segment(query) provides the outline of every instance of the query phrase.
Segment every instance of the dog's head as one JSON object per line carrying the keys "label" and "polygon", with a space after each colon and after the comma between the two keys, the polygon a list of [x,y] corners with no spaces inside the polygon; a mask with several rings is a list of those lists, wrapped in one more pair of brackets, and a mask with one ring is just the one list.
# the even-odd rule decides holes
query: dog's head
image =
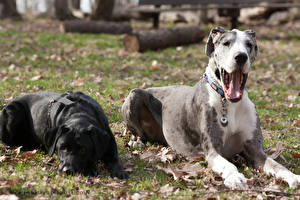
{"label": "dog's head", "polygon": [[45,141],[49,154],[52,155],[56,153],[60,161],[59,170],[68,174],[73,173],[80,173],[84,175],[96,175],[97,173],[96,164],[98,160],[102,158],[110,144],[110,140],[111,138],[108,132],[99,128],[95,126],[86,119],[78,118],[80,119],[73,119],[54,129],[46,134]]}
{"label": "dog's head", "polygon": [[214,79],[222,86],[225,93],[226,99],[232,102],[238,102],[242,97],[244,89],[248,74],[250,70],[250,66],[255,59],[258,51],[256,41],[255,34],[252,30],[240,31],[236,29],[229,31],[221,27],[217,27],[211,30],[206,46],[206,54],[210,57],[209,64],[214,75]]}

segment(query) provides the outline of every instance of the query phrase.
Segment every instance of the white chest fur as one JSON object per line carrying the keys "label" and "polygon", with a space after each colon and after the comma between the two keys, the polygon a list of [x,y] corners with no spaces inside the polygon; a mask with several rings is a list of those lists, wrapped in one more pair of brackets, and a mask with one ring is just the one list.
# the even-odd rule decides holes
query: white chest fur
{"label": "white chest fur", "polygon": [[[227,113],[228,125],[223,127],[220,122],[220,126],[225,133],[223,137],[223,142],[226,143],[228,139],[232,136],[236,135],[240,138],[241,142],[251,139],[253,137],[253,133],[256,128],[256,111],[254,105],[248,97],[247,91],[244,91],[243,97],[240,101],[236,103],[232,103],[228,102],[226,104],[227,109]],[[205,84],[209,92],[209,105],[215,108],[217,115],[218,121],[222,115],[221,111],[222,109],[222,105],[219,94],[214,91],[209,84]]]}

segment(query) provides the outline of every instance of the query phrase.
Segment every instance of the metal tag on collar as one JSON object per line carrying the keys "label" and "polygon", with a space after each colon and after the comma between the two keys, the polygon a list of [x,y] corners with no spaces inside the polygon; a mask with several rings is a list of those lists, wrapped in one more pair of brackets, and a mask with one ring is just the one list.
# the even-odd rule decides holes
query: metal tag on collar
{"label": "metal tag on collar", "polygon": [[220,118],[221,125],[224,127],[226,127],[228,125],[228,121],[227,117],[223,116]]}
{"label": "metal tag on collar", "polygon": [[222,117],[220,118],[220,122],[223,127],[226,127],[228,124],[228,120],[226,116],[227,112],[227,110],[225,106],[226,102],[226,98],[224,96],[222,99]]}

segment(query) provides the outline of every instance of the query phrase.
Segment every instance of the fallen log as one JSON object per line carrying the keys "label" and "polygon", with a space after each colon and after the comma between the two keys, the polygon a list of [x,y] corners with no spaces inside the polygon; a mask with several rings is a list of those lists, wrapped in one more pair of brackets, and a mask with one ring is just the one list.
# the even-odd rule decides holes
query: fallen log
{"label": "fallen log", "polygon": [[190,27],[181,27],[175,28],[165,29],[143,33],[135,33],[126,35],[123,41],[126,51],[136,51],[143,52],[146,50],[155,50],[169,47],[174,46],[179,46],[197,43],[201,42],[206,34],[204,30],[197,26]]}
{"label": "fallen log", "polygon": [[63,22],[60,26],[60,31],[63,33],[69,32],[86,33],[98,33],[117,34],[128,34],[132,32],[132,27],[127,23],[121,23],[102,21],[88,21],[74,20],[72,21],[67,21]]}

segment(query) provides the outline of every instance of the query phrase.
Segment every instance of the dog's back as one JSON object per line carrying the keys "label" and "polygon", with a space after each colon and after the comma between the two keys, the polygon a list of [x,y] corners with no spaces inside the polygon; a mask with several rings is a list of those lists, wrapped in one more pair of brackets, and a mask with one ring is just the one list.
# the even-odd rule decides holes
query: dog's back
{"label": "dog's back", "polygon": [[6,106],[2,111],[0,115],[0,139],[6,144],[12,146],[16,146],[20,145],[26,148],[34,148],[39,146],[41,142],[39,137],[37,137],[36,131],[42,131],[35,129],[37,123],[41,126],[38,127],[45,127],[47,122],[45,118],[39,116],[44,116],[45,112],[47,112],[47,103],[51,97],[59,96],[58,94],[50,92],[40,92],[38,93],[28,94],[15,99]]}

